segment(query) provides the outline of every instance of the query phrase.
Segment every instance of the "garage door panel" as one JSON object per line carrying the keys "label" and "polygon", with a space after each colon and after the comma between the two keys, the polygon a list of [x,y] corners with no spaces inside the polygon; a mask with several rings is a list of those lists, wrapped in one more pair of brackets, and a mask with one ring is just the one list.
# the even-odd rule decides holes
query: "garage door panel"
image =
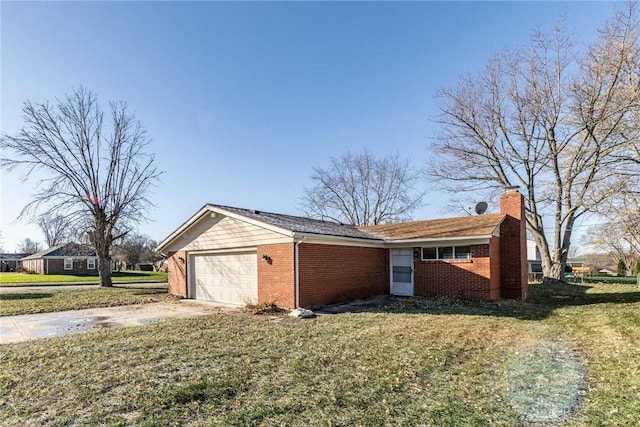
{"label": "garage door panel", "polygon": [[257,302],[257,253],[235,253],[231,254],[193,255],[194,275],[194,285],[195,299],[241,305]]}

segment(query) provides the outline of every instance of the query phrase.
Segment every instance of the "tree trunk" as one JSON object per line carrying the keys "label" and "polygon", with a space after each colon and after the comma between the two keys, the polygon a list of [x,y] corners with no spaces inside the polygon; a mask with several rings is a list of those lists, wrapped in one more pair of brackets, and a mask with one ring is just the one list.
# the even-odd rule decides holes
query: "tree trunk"
{"label": "tree trunk", "polygon": [[105,287],[111,287],[113,286],[111,274],[112,273],[111,264],[111,260],[109,256],[103,257],[98,254],[98,269],[100,280],[100,286]]}

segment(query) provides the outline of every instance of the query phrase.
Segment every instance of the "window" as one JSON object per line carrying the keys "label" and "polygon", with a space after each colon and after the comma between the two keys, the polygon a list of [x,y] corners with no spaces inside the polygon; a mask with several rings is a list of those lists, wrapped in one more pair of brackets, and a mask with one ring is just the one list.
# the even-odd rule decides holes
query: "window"
{"label": "window", "polygon": [[471,259],[471,250],[470,246],[449,246],[447,247],[440,247],[422,248],[422,260],[455,259]]}
{"label": "window", "polygon": [[471,250],[470,246],[458,246],[454,248],[455,250],[455,258],[458,259],[470,259],[471,257]]}
{"label": "window", "polygon": [[64,270],[72,270],[73,268],[73,259],[71,258],[65,258],[64,261]]}
{"label": "window", "polygon": [[431,260],[438,259],[437,250],[437,248],[422,248],[422,259],[425,260]]}
{"label": "window", "polygon": [[95,261],[95,259],[93,258],[88,258],[87,261],[87,269],[91,269],[92,270],[96,268]]}
{"label": "window", "polygon": [[438,254],[440,259],[453,259],[454,257],[454,247],[439,247],[438,250]]}

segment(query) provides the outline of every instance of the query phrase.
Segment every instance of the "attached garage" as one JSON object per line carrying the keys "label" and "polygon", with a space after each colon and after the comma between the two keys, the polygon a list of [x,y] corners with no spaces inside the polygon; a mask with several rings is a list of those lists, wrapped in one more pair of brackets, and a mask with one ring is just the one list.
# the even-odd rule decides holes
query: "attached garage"
{"label": "attached garage", "polygon": [[226,304],[238,305],[257,304],[258,296],[257,263],[257,252],[238,253],[202,254],[191,255],[192,288],[191,297],[195,299]]}
{"label": "attached garage", "polygon": [[527,292],[526,271],[526,242],[523,195],[511,189],[501,199],[501,213],[358,227],[328,221],[219,205],[207,204],[161,243],[157,249],[169,257],[169,293],[187,298],[224,304],[241,305],[269,302],[282,307],[313,307],[337,302],[383,294],[408,295],[453,295],[494,299],[499,298],[524,298]]}

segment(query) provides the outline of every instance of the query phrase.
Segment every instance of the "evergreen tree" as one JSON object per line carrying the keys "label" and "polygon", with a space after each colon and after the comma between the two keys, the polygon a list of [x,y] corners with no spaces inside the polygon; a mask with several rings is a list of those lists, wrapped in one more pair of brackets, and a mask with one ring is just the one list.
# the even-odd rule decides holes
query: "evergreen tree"
{"label": "evergreen tree", "polygon": [[626,276],[626,266],[623,260],[619,260],[617,264],[617,275],[620,276]]}

